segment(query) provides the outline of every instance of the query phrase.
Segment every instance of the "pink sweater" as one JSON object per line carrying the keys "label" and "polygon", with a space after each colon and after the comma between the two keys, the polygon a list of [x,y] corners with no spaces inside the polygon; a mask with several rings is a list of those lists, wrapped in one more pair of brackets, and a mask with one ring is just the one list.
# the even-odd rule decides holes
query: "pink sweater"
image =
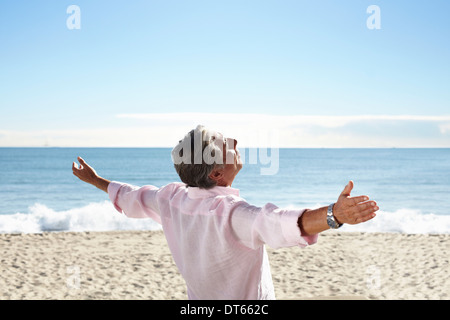
{"label": "pink sweater", "polygon": [[305,210],[285,210],[269,203],[262,207],[252,206],[239,196],[239,190],[229,187],[215,187],[209,190],[193,187],[188,187],[182,183],[172,183],[160,188],[152,186],[137,187],[117,182],[110,182],[108,189],[110,198],[116,209],[131,218],[151,218],[161,224],[175,263],[186,282],[189,299],[275,299],[274,291],[268,258],[264,244],[274,248],[297,246],[304,247],[317,242],[317,236],[302,236],[296,221]]}

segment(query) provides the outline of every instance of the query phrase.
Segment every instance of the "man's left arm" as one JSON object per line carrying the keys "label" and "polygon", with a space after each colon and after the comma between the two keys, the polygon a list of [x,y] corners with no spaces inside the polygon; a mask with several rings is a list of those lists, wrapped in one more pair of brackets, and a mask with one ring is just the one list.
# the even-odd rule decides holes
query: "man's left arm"
{"label": "man's left arm", "polygon": [[148,186],[138,187],[123,183],[108,180],[99,176],[94,169],[89,165],[80,157],[77,158],[81,166],[79,166],[74,162],[72,166],[73,174],[81,180],[94,186],[107,193],[117,211],[122,212],[128,217],[133,218],[151,218],[157,222],[161,223],[160,215],[156,196],[159,189],[153,186]]}
{"label": "man's left arm", "polygon": [[77,157],[80,164],[79,167],[74,161],[72,167],[73,174],[81,180],[94,186],[107,193],[108,193],[108,188],[110,181],[106,179],[99,176],[94,169],[89,165],[81,157]]}

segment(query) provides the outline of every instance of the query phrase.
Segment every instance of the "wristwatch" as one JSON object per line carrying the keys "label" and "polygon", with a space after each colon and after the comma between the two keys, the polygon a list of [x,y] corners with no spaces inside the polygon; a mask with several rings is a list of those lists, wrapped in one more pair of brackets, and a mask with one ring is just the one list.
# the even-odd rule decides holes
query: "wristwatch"
{"label": "wristwatch", "polygon": [[333,208],[335,203],[333,203],[328,206],[327,215],[327,222],[328,226],[332,229],[336,229],[340,228],[343,224],[338,223],[335,218],[333,214]]}

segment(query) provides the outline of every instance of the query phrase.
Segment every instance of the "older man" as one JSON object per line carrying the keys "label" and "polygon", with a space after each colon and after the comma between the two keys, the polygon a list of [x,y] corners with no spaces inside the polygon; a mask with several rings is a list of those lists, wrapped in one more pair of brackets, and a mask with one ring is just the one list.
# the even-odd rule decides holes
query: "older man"
{"label": "older man", "polygon": [[343,223],[354,224],[364,222],[373,218],[378,208],[375,201],[369,201],[368,196],[349,197],[353,187],[352,180],[347,184],[335,203],[323,208],[294,210],[281,209],[270,203],[262,207],[253,206],[239,196],[239,190],[230,187],[242,166],[236,140],[224,137],[219,133],[199,126],[187,134],[172,151],[174,166],[183,183],[171,183],[160,188],[151,185],[139,187],[117,182],[112,182],[99,176],[83,159],[79,158],[80,166],[73,162],[72,168],[74,175],[108,193],[111,200],[117,210],[132,218],[151,218],[161,224],[176,265],[186,282],[189,299],[275,299],[274,290],[265,244],[275,248],[297,246],[304,247],[315,243],[320,232],[332,228],[339,228]]}

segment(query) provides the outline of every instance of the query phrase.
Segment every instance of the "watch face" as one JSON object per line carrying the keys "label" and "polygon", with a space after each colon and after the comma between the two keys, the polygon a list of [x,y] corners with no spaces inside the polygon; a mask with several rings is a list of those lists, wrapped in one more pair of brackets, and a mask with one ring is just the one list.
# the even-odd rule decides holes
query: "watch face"
{"label": "watch face", "polygon": [[334,220],[333,216],[327,216],[327,224],[328,224],[330,228],[335,229],[339,228],[339,226],[335,220]]}
{"label": "watch face", "polygon": [[339,228],[341,225],[338,224],[334,218],[332,209],[333,211],[334,204],[330,204],[327,211],[327,223],[330,228],[335,229]]}

